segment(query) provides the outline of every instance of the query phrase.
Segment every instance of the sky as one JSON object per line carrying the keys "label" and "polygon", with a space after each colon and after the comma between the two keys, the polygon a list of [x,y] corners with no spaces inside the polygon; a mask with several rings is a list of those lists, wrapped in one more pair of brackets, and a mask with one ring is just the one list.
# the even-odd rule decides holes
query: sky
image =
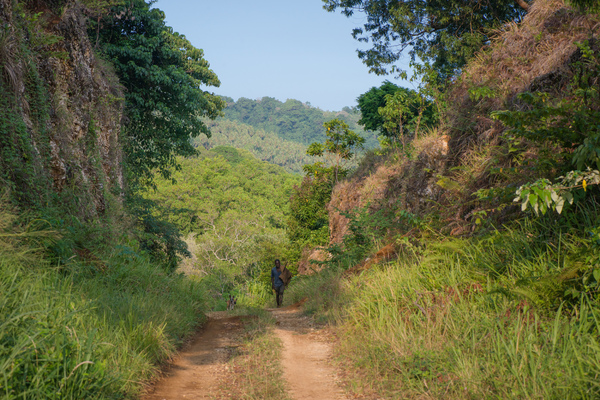
{"label": "sky", "polygon": [[405,87],[414,88],[414,84],[396,79],[392,76],[378,76],[369,72],[355,52],[362,45],[351,36],[352,29],[361,26],[365,19],[364,13],[348,18],[338,12],[330,13],[322,8],[322,0],[212,0],[160,0],[153,6],[165,11],[166,24],[187,37],[194,46],[204,50],[204,57],[222,82],[219,88],[203,88],[217,94],[232,97],[235,101],[241,97],[257,99],[267,96],[280,100],[295,99],[329,111],[338,111],[347,106],[355,106],[357,97],[374,86],[378,87],[386,80]]}

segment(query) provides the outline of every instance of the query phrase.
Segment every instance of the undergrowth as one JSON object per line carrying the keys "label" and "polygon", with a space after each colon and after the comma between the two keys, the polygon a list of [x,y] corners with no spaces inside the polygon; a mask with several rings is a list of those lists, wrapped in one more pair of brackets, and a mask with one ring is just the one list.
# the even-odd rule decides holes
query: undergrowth
{"label": "undergrowth", "polygon": [[[181,276],[167,274],[123,238],[105,239],[90,239],[103,232],[97,227],[89,232],[48,229],[48,222],[33,221],[27,225],[19,224],[14,212],[2,202],[0,206],[0,341],[0,396],[5,399],[133,398],[142,390],[144,382],[157,373],[158,365],[167,360],[184,337],[192,332],[203,316],[203,293],[195,283]],[[87,235],[89,249],[81,250],[69,259],[60,259],[67,246],[76,242],[71,235]],[[62,244],[62,251],[52,250],[53,257],[48,257],[48,249]]]}
{"label": "undergrowth", "polygon": [[519,398],[564,399],[598,398],[600,394],[600,304],[598,300],[598,280],[600,272],[597,212],[593,204],[589,203],[578,210],[578,217],[526,219],[480,237],[461,239],[422,239],[422,245],[414,248],[414,257],[402,257],[390,264],[374,267],[356,276],[328,271],[296,281],[289,293],[294,300],[307,296],[308,311],[337,325],[339,341],[336,352],[340,367],[346,371],[348,388],[358,394],[374,395],[380,398]]}

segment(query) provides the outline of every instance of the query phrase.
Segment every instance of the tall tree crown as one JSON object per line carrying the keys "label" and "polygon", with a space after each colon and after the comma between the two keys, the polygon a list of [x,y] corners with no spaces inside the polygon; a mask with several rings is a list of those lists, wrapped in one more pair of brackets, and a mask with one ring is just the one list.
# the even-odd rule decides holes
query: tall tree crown
{"label": "tall tree crown", "polygon": [[324,0],[324,9],[331,12],[340,9],[343,14],[349,17],[358,12],[366,13],[367,20],[362,27],[358,27],[352,31],[353,37],[361,42],[370,43],[371,49],[357,51],[359,56],[372,72],[381,75],[396,73],[406,77],[406,72],[393,65],[407,52],[412,63],[420,73],[423,66],[429,71],[436,71],[435,76],[429,78],[442,81],[455,74],[476,51],[489,41],[489,31],[500,26],[508,21],[518,20],[525,14],[528,4],[523,0],[448,0]]}

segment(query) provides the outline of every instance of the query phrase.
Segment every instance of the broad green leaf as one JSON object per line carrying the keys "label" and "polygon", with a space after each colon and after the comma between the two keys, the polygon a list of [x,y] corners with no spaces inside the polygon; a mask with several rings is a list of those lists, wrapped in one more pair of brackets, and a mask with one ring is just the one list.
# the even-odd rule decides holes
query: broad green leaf
{"label": "broad green leaf", "polygon": [[564,206],[564,198],[560,197],[556,202],[556,212],[560,215]]}

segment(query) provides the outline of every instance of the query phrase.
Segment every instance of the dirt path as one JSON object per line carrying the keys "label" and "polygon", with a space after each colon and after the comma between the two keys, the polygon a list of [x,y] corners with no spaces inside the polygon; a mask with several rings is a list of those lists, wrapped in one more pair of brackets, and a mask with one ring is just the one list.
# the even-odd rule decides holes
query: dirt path
{"label": "dirt path", "polygon": [[291,398],[295,400],[343,400],[347,398],[338,384],[339,380],[334,369],[329,361],[331,357],[331,341],[323,330],[316,329],[309,318],[302,316],[298,307],[291,306],[286,308],[271,311],[278,322],[275,333],[283,343],[283,356],[282,363]]}
{"label": "dirt path", "polygon": [[142,396],[141,400],[202,399],[213,399],[218,391],[219,382],[218,377],[226,367],[226,363],[235,345],[237,336],[241,334],[243,327],[242,319],[237,316],[231,317],[225,312],[215,312],[209,314],[209,319],[206,325],[190,344],[184,347],[178,357],[174,360],[166,371],[165,376],[159,381],[154,386],[146,395]]}
{"label": "dirt path", "polygon": [[[164,377],[153,386],[141,399],[146,400],[204,399],[229,398],[222,391],[222,376],[229,374],[227,363],[243,332],[243,317],[231,317],[226,312],[210,313],[206,326],[191,343],[184,348],[165,373]],[[282,365],[290,397],[294,400],[314,399],[319,400],[342,400],[346,398],[339,387],[334,368],[329,363],[331,353],[330,340],[324,330],[316,329],[310,318],[302,316],[298,304],[286,308],[270,310],[277,321],[274,332],[283,343]]]}

